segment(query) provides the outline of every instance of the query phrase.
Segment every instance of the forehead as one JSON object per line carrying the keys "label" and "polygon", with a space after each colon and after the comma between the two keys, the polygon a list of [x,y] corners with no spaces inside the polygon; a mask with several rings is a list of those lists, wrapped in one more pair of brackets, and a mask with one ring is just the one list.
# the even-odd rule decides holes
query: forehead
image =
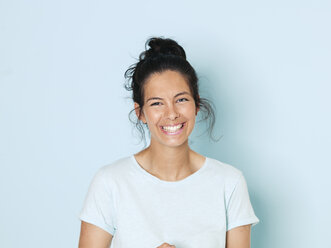
{"label": "forehead", "polygon": [[168,97],[172,97],[178,93],[184,91],[190,92],[190,89],[187,82],[186,78],[181,74],[178,72],[169,70],[159,73],[155,73],[150,76],[147,80],[144,86],[144,93],[145,97],[150,96]]}

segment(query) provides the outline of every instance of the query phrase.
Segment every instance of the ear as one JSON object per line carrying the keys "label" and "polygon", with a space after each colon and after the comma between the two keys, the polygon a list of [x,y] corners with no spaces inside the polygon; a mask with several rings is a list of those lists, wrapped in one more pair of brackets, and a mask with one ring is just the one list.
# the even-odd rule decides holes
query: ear
{"label": "ear", "polygon": [[[200,108],[201,107],[197,107],[196,110],[196,116],[198,112],[199,112]],[[198,94],[198,102],[200,105],[200,96]]]}
{"label": "ear", "polygon": [[196,115],[197,115],[200,109],[198,106],[196,109]]}
{"label": "ear", "polygon": [[134,102],[134,106],[135,112],[139,120],[141,120],[145,125],[146,123],[146,121],[142,110],[140,115],[140,107],[138,103]]}

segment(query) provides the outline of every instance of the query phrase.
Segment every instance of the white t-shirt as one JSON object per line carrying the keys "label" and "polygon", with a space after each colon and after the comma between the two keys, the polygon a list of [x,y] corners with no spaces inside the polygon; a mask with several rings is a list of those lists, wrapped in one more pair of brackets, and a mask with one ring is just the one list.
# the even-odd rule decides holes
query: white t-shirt
{"label": "white t-shirt", "polygon": [[140,166],[133,155],[115,161],[101,168],[94,177],[88,191],[83,208],[80,214],[80,220],[96,225],[113,235],[111,248],[155,248],[166,242],[179,248],[221,248],[225,246],[226,231],[238,226],[249,224],[257,224],[259,220],[254,213],[250,200],[245,179],[241,171],[232,166],[211,158],[207,157],[202,167],[191,175],[179,181],[172,182],[162,180],[151,174]]}

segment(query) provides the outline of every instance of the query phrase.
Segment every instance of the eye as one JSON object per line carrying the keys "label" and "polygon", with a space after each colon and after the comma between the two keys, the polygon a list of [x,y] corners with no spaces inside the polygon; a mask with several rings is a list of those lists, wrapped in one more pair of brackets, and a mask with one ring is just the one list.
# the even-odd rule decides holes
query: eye
{"label": "eye", "polygon": [[187,101],[189,100],[186,98],[181,98],[177,100],[180,102],[182,102],[182,100]]}
{"label": "eye", "polygon": [[156,106],[161,104],[161,102],[155,102],[150,105],[151,106]]}

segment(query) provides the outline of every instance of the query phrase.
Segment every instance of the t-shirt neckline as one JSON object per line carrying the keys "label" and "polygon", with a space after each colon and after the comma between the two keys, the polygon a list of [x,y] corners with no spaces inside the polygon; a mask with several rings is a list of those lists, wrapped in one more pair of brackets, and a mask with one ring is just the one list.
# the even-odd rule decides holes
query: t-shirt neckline
{"label": "t-shirt neckline", "polygon": [[130,157],[130,158],[132,161],[134,166],[138,171],[144,175],[150,180],[156,183],[166,185],[173,186],[183,184],[193,180],[193,179],[197,177],[205,170],[209,163],[209,159],[206,155],[205,158],[205,160],[202,166],[197,171],[190,175],[180,180],[176,181],[166,181],[159,178],[151,174],[141,167],[134,156],[134,154],[133,153]]}

